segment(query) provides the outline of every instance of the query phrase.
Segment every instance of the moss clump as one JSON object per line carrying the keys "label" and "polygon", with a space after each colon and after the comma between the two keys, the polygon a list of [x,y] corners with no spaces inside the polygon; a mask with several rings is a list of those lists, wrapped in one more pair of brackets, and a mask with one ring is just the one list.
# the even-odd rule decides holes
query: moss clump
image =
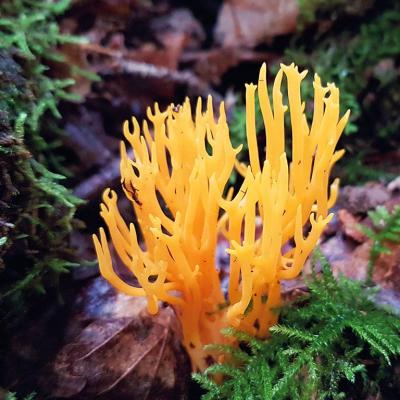
{"label": "moss clump", "polygon": [[5,394],[5,400],[20,400],[18,399],[25,400],[35,400],[36,396],[36,394],[34,393],[32,393],[26,396],[22,399],[21,397],[17,397],[17,394],[13,392],[9,392]]}
{"label": "moss clump", "polygon": [[299,6],[299,16],[298,25],[300,29],[302,29],[310,24],[316,23],[319,18],[327,17],[328,19],[333,20],[345,15],[362,15],[366,10],[370,8],[374,1],[375,0],[354,0],[351,2],[344,0],[298,0]]}
{"label": "moss clump", "polygon": [[[66,42],[77,42],[77,38],[59,33],[56,17],[69,6],[69,1],[47,2],[24,0],[12,0],[0,3],[0,168],[1,172],[0,195],[1,212],[0,221],[0,320],[9,322],[26,310],[26,300],[35,292],[42,292],[58,283],[59,275],[70,269],[72,252],[68,244],[68,236],[74,223],[73,216],[80,200],[72,195],[61,182],[64,177],[49,171],[55,164],[54,148],[58,144],[56,134],[49,128],[60,115],[56,105],[62,99],[73,100],[77,98],[66,91],[67,87],[75,82],[71,79],[54,79],[47,74],[49,62],[63,63],[62,54],[57,51],[56,46]],[[45,128],[51,133],[47,138],[43,134]]]}

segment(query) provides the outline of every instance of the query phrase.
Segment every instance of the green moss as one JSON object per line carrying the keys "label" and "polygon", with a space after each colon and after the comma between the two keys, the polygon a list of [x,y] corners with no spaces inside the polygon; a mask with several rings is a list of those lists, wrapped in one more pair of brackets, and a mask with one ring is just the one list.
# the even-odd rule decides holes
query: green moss
{"label": "green moss", "polygon": [[[67,91],[67,87],[74,83],[73,79],[54,79],[48,73],[50,63],[64,63],[64,58],[57,48],[58,44],[75,42],[81,39],[60,33],[56,17],[68,7],[70,1],[46,2],[26,0],[13,0],[0,3],[0,163],[1,175],[0,200],[2,212],[0,219],[0,320],[12,321],[27,309],[28,300],[35,292],[41,293],[58,285],[59,276],[72,268],[72,252],[68,244],[70,231],[75,222],[73,218],[76,208],[81,202],[62,184],[63,176],[50,171],[54,165],[50,160],[55,159],[54,150],[58,141],[57,133],[49,128],[60,115],[57,105],[60,100],[77,100],[76,96]],[[42,135],[45,130],[51,133],[47,136]]]}
{"label": "green moss", "polygon": [[319,18],[327,18],[330,20],[334,20],[344,15],[362,15],[374,2],[374,0],[354,0],[350,2],[345,0],[298,0],[299,6],[299,11],[298,26],[300,30],[310,24],[317,22]]}
{"label": "green moss", "polygon": [[5,396],[5,400],[19,400],[17,399],[26,400],[35,400],[36,396],[36,394],[34,393],[32,393],[26,396],[22,399],[21,397],[18,398],[16,393],[12,392],[8,392]]}

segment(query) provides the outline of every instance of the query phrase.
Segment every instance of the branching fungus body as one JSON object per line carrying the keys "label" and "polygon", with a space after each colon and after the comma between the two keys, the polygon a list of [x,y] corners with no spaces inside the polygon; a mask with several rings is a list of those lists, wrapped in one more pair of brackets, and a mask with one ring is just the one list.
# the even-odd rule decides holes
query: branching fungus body
{"label": "branching fungus body", "polygon": [[[317,243],[324,228],[332,217],[327,211],[335,203],[338,187],[338,179],[329,186],[330,169],[343,153],[335,148],[350,114],[339,117],[339,90],[332,84],[323,87],[317,74],[314,80],[314,103],[312,124],[308,123],[300,93],[301,82],[307,71],[299,73],[297,67],[281,65],[272,88],[272,106],[268,95],[265,63],[260,70],[258,85],[246,85],[246,128],[250,165],[239,163],[236,158],[240,150],[232,147],[223,102],[220,107],[218,120],[214,116],[211,97],[204,112],[199,98],[193,118],[189,100],[178,108],[171,106],[161,113],[156,103],[154,113],[147,111],[152,130],[144,120],[142,130],[135,118],[124,123],[124,135],[133,150],[133,160],[128,155],[125,144],[121,142],[121,179],[123,190],[133,205],[143,238],[143,246],[139,245],[134,225],[125,223],[118,210],[116,193],[107,189],[104,194],[100,213],[107,226],[116,251],[123,264],[138,281],[139,287],[131,286],[115,272],[104,229],[94,239],[102,275],[119,290],[130,295],[147,296],[149,313],[158,313],[159,300],[169,303],[176,311],[183,328],[184,344],[191,357],[194,370],[206,367],[204,344],[222,343],[221,328],[232,326],[259,337],[267,337],[269,328],[278,321],[276,309],[281,303],[281,280],[295,279],[301,271],[306,259]],[[229,242],[230,265],[228,294],[223,293],[216,261],[216,248],[219,235],[223,235]],[[255,126],[255,97],[257,92],[264,123],[266,141],[265,160],[260,159]],[[292,131],[290,163],[285,152],[285,113],[289,107]],[[235,166],[245,179],[236,194],[232,188],[225,192],[230,175]],[[288,107],[283,105],[281,86],[284,75],[287,81]]]}

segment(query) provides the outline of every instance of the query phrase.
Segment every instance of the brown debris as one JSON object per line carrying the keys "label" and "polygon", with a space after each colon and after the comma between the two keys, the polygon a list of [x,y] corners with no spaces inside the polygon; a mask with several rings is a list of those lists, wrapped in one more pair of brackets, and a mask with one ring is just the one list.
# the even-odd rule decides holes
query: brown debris
{"label": "brown debris", "polygon": [[[96,72],[104,76],[116,74],[128,74],[137,78],[150,80],[153,79],[161,80],[165,86],[165,82],[186,85],[193,94],[205,97],[210,93],[216,100],[221,99],[221,96],[211,89],[207,82],[201,80],[189,70],[185,71],[176,70],[177,62],[176,54],[181,51],[176,48],[171,51],[161,50],[156,50],[151,46],[144,46],[141,50],[131,51],[121,51],[92,44],[81,44],[82,51],[108,57],[103,61],[99,60],[94,68]],[[171,46],[180,46],[178,42],[182,39],[178,36],[170,37],[173,38]],[[171,58],[171,54],[175,54],[175,57]]]}
{"label": "brown debris", "polygon": [[[399,203],[399,198],[395,194],[391,197],[387,199],[389,193],[383,185],[372,183],[360,188],[348,187],[343,191],[347,192],[347,200],[352,198],[353,204],[348,203],[347,209],[340,209],[337,213],[340,224],[336,226],[336,231],[333,236],[321,244],[321,250],[330,263],[335,275],[343,274],[350,278],[358,280],[365,280],[369,266],[373,242],[360,229],[360,224],[372,228],[372,223],[369,217],[362,219],[360,210],[364,210],[379,201],[383,205],[390,211]],[[378,256],[374,263],[372,281],[377,285],[386,290],[398,290],[400,287],[400,248],[399,244],[388,242],[382,243],[389,251],[388,255],[383,253]],[[355,202],[357,198],[361,202],[355,207]],[[372,188],[371,193],[367,194],[367,188]],[[343,197],[340,202],[343,204]],[[350,210],[353,209],[353,214]]]}
{"label": "brown debris", "polygon": [[373,281],[381,286],[386,289],[400,290],[400,248],[399,244],[391,243],[385,243],[385,245],[391,252],[387,254],[381,254],[376,261],[373,273]]}
{"label": "brown debris", "polygon": [[173,310],[169,307],[161,308],[157,316],[147,315],[145,298],[130,297],[117,293],[101,278],[96,278],[77,300],[76,308],[79,312],[75,313],[68,326],[66,342],[54,361],[47,369],[41,378],[43,390],[55,397],[81,399],[156,400],[184,398],[190,374],[190,363],[181,345],[181,335],[180,328]]}
{"label": "brown debris", "polygon": [[367,239],[364,233],[363,234],[360,228],[359,229],[360,218],[355,216],[345,209],[340,209],[337,213],[339,221],[342,225],[342,229],[345,235],[359,243],[363,243]]}

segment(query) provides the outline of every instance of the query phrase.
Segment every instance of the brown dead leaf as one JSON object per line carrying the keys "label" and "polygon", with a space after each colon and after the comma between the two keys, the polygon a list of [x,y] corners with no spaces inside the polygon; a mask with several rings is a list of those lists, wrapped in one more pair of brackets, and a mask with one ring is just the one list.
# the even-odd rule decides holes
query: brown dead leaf
{"label": "brown dead leaf", "polygon": [[377,284],[386,289],[400,290],[400,245],[395,243],[385,243],[385,246],[390,250],[390,254],[381,254],[378,258],[375,264],[373,275],[373,281]]}
{"label": "brown dead leaf", "polygon": [[[124,30],[133,12],[136,12],[140,5],[138,1],[134,0],[82,0],[74,2],[67,16],[60,21],[60,27],[62,32],[66,34],[76,34],[84,38],[89,42],[93,44],[106,44],[110,47],[115,46],[116,37],[121,36],[119,32]],[[87,75],[77,72],[76,67],[83,71],[95,71],[92,61],[88,59],[88,54],[77,44],[65,44],[59,47],[66,60],[66,64],[57,64],[52,68],[52,72],[56,71],[56,76],[74,78],[75,84],[69,89],[74,93],[79,95],[85,97],[91,93],[91,85],[93,82]],[[74,67],[70,71],[70,66]]]}
{"label": "brown dead leaf", "polygon": [[[366,279],[372,245],[372,241],[368,239],[363,243],[357,246],[344,239],[341,235],[336,235],[321,245],[321,250],[330,263],[335,276],[342,274],[352,279],[359,280],[364,280]],[[375,262],[373,273],[373,282],[383,288],[396,290],[400,290],[400,246],[397,244],[386,243],[385,246],[390,249],[390,254],[381,254]]]}
{"label": "brown dead leaf", "polygon": [[70,88],[69,91],[82,97],[83,99],[89,95],[91,91],[91,87],[93,80],[88,78],[87,74],[82,74],[76,71],[77,66],[82,71],[92,71],[94,77],[94,73],[87,59],[87,54],[81,51],[79,45],[75,44],[65,44],[59,47],[61,52],[62,52],[66,62],[65,64],[56,64],[56,67],[52,68],[52,72],[59,78],[73,78],[75,82]]}
{"label": "brown dead leaf", "polygon": [[180,328],[173,310],[169,307],[161,308],[157,316],[147,315],[145,298],[129,297],[115,292],[102,278],[97,278],[77,301],[77,309],[81,311],[74,316],[69,327],[65,346],[61,349],[50,369],[42,379],[44,389],[53,396],[61,398],[123,400],[177,399],[184,398],[190,373],[190,364],[181,344]]}
{"label": "brown dead leaf", "polygon": [[367,238],[362,232],[358,226],[360,222],[360,218],[355,216],[345,209],[340,209],[337,214],[342,227],[342,230],[346,236],[354,240],[359,243],[366,242]]}
{"label": "brown dead leaf", "polygon": [[216,42],[224,47],[253,47],[269,38],[279,35],[290,33],[295,31],[298,13],[298,0],[225,0],[221,8],[219,13],[214,35]]}

